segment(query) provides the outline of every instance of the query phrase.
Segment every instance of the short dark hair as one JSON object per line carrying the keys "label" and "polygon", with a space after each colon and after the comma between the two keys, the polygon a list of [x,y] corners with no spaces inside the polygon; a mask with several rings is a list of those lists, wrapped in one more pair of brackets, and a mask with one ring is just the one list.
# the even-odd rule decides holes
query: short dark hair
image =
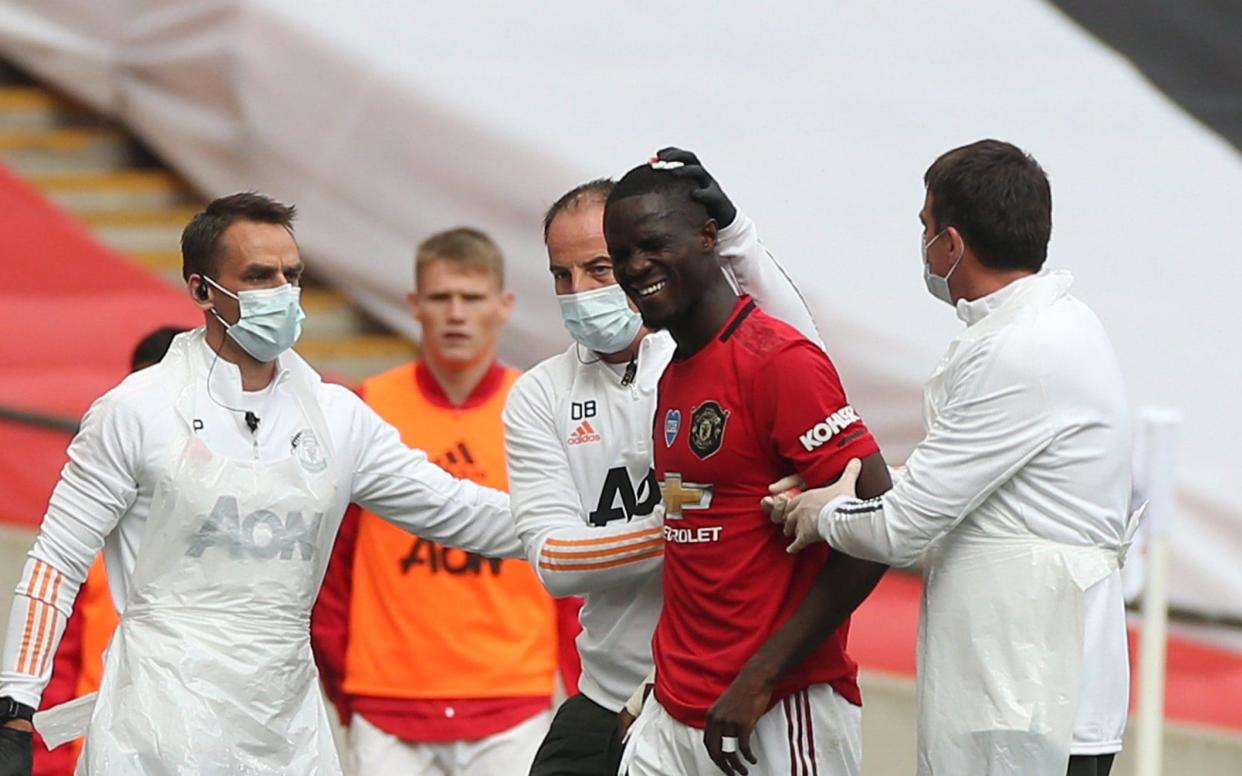
{"label": "short dark hair", "polygon": [[214,275],[218,265],[218,247],[220,238],[231,225],[241,220],[282,226],[292,234],[292,222],[296,216],[296,206],[286,205],[260,193],[251,191],[238,193],[218,198],[209,203],[205,209],[194,216],[181,235],[182,269],[183,278],[188,280],[191,275]]}
{"label": "short dark hair", "polygon": [[630,170],[617,183],[608,196],[606,207],[623,199],[655,193],[666,195],[676,200],[683,200],[692,203],[707,216],[706,207],[691,197],[691,193],[698,189],[700,184],[692,178],[673,175],[668,171],[654,168],[649,164],[643,164]]}
{"label": "short dark hair", "polygon": [[616,182],[610,178],[598,178],[582,184],[565,193],[550,206],[545,214],[543,221],[543,233],[545,244],[552,223],[556,216],[565,211],[578,208],[587,204],[593,204],[604,205]]}
{"label": "short dark hair", "polygon": [[935,160],[923,177],[930,198],[934,228],[938,232],[950,226],[957,228],[980,261],[987,267],[1003,270],[1015,269],[1038,271],[1045,261],[1051,230],[1051,191],[1046,173],[1031,155],[1006,142],[986,139],[948,151]]}
{"label": "short dark hair", "polygon": [[176,336],[188,330],[182,327],[164,326],[153,331],[144,337],[135,348],[131,357],[131,371],[136,371],[141,368],[152,365],[161,361]]}

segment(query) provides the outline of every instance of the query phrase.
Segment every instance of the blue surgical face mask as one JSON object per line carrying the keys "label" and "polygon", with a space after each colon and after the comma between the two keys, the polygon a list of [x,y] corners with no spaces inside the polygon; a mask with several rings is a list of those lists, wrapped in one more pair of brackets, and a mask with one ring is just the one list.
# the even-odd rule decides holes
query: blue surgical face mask
{"label": "blue surgical face mask", "polygon": [[618,284],[573,294],[564,294],[557,297],[565,327],[577,342],[593,351],[606,355],[623,351],[633,342],[642,324],[641,316],[629,306],[629,299]]}
{"label": "blue surgical face mask", "polygon": [[287,350],[299,339],[305,315],[300,305],[300,288],[287,283],[274,288],[244,290],[234,294],[204,275],[204,280],[223,293],[237,300],[239,304],[240,315],[238,321],[231,325],[224,321],[214,309],[210,312],[226,327],[228,334],[249,354],[260,362],[270,362]]}
{"label": "blue surgical face mask", "polygon": [[956,260],[945,276],[941,277],[932,273],[928,259],[928,250],[933,243],[948,230],[941,231],[929,241],[924,243],[920,234],[920,240],[924,279],[928,291],[935,297],[948,304],[953,305],[952,296],[948,284],[948,280],[960,262],[964,253]]}

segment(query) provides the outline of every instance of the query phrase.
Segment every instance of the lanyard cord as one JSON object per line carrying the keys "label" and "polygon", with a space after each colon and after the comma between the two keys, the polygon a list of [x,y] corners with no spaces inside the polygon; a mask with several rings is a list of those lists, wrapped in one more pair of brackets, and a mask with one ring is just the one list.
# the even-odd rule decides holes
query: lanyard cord
{"label": "lanyard cord", "polygon": [[215,355],[209,367],[207,378],[207,396],[220,407],[230,411],[242,414],[245,422],[252,434],[256,434],[261,419],[251,410],[228,406],[214,397],[211,388],[211,378],[215,367],[221,356],[222,342],[220,348],[212,348]]}
{"label": "lanyard cord", "polygon": [[[620,386],[628,386],[633,382],[636,376],[637,368],[637,349],[629,361],[620,382]],[[599,363],[603,361],[602,356],[597,355],[595,359],[588,361],[583,359],[580,353],[580,347],[579,343],[575,342],[575,355],[580,364],[587,365]]]}

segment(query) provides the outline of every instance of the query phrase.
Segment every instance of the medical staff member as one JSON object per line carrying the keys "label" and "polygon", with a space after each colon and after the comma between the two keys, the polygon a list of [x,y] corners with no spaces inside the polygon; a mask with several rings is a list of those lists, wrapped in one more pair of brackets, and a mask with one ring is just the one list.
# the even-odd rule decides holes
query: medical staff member
{"label": "medical staff member", "polygon": [[[242,193],[217,199],[193,218],[182,235],[183,274],[189,294],[204,315],[205,326],[177,337],[161,363],[132,375],[93,404],[81,425],[17,589],[0,664],[0,708],[8,742],[30,728],[30,710],[38,705],[62,628],[91,562],[102,546],[120,622],[107,654],[101,686],[87,723],[66,706],[39,725],[46,738],[53,727],[72,737],[88,727],[83,770],[89,774],[337,774],[341,772],[309,645],[308,618],[341,517],[351,501],[431,540],[494,557],[521,555],[504,494],[453,477],[401,442],[398,433],[346,388],[325,383],[291,348],[301,331],[300,282],[303,266],[291,227],[295,209],[258,194]],[[24,773],[20,760],[5,759],[7,773]]]}
{"label": "medical staff member", "polygon": [[[613,738],[618,713],[652,669],[651,638],[662,606],[663,516],[654,509],[662,497],[652,467],[651,442],[657,383],[676,346],[667,332],[649,332],[615,279],[603,231],[603,208],[615,182],[602,178],[572,189],[551,206],[545,219],[545,243],[561,316],[574,341],[566,351],[539,363],[515,382],[504,412],[510,491],[517,528],[530,560],[546,588],[555,596],[585,596],[578,647],[582,660],[580,692],[560,705],[531,769],[531,776],[615,774],[620,755]],[[720,226],[718,252],[737,284],[774,315],[783,318],[821,346],[807,308],[787,275],[760,243],[753,222],[738,211],[692,153],[666,148],[659,156],[671,175],[686,176],[700,183],[694,194]]]}
{"label": "medical staff member", "polygon": [[926,432],[891,491],[876,500],[856,500],[849,479],[792,499],[765,499],[774,519],[798,534],[791,550],[821,539],[851,555],[896,565],[923,562],[924,584],[918,665],[919,775],[1106,776],[1121,745],[1128,704],[1128,660],[1120,565],[1136,519],[1126,519],[1130,495],[1130,424],[1120,366],[1102,323],[1088,307],[1069,293],[1073,277],[1066,271],[1043,271],[1051,225],[1051,194],[1046,174],[1032,157],[1007,142],[984,140],[942,154],[926,171],[922,245],[925,282],[931,295],[952,306],[967,327],[952,343],[924,389]]}

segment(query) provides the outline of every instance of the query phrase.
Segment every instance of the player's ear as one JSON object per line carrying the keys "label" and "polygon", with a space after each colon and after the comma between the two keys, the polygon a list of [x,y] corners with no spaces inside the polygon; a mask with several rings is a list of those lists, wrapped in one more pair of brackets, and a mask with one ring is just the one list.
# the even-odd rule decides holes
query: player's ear
{"label": "player's ear", "polygon": [[202,276],[196,273],[190,275],[186,282],[186,287],[195,305],[201,310],[205,311],[210,309],[214,306],[210,300],[211,296],[211,289]]}
{"label": "player's ear", "polygon": [[701,246],[704,253],[709,253],[714,251],[717,243],[718,228],[715,219],[708,219],[703,225],[700,232]]}
{"label": "player's ear", "polygon": [[966,249],[966,242],[964,237],[958,229],[954,226],[950,226],[945,229],[948,246],[949,254],[955,260],[963,255]]}
{"label": "player's ear", "polygon": [[511,315],[515,300],[515,294],[511,291],[505,290],[500,293],[500,308],[501,322],[504,323],[508,321]]}

